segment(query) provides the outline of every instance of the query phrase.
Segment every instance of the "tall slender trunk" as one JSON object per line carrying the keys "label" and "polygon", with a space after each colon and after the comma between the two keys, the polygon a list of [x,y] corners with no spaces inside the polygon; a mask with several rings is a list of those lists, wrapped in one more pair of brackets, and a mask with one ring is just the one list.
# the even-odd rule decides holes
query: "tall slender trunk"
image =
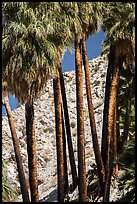
{"label": "tall slender trunk", "polygon": [[25,109],[26,125],[26,129],[27,145],[28,159],[29,177],[30,188],[31,196],[31,202],[38,202],[39,197],[38,192],[38,187],[37,170],[37,166],[36,149],[36,138],[35,131],[34,116],[34,112],[33,99],[31,99],[27,101],[25,105]]}
{"label": "tall slender trunk", "polygon": [[109,202],[109,195],[110,191],[111,177],[113,170],[114,151],[114,147],[113,132],[114,120],[116,104],[117,88],[118,83],[119,79],[119,72],[118,68],[120,67],[114,67],[114,71],[112,75],[112,80],[110,92],[109,104],[108,117],[108,132],[107,143],[106,160],[106,173],[105,186],[103,198],[103,202]]}
{"label": "tall slender trunk", "polygon": [[132,94],[132,84],[133,78],[131,78],[128,85],[127,98],[126,111],[125,122],[124,127],[124,131],[122,139],[121,147],[120,152],[122,153],[124,147],[125,141],[127,141],[129,129],[130,121],[131,104]]}
{"label": "tall slender trunk", "polygon": [[64,202],[64,162],[63,145],[63,135],[62,120],[61,103],[60,90],[60,86],[59,77],[58,77],[54,79],[53,80],[54,98],[55,109],[55,113],[56,131],[56,138],[57,156],[57,162],[58,180],[58,202]]}
{"label": "tall slender trunk", "polygon": [[61,57],[59,51],[58,53],[58,68],[60,76],[60,81],[61,89],[62,99],[64,111],[64,115],[65,119],[66,129],[67,137],[68,147],[70,162],[71,169],[73,182],[73,189],[75,189],[77,185],[77,174],[75,161],[73,148],[71,136],[71,132],[69,118],[67,103],[66,93],[65,88],[64,80],[62,70],[61,61]]}
{"label": "tall slender trunk", "polygon": [[11,132],[12,138],[14,149],[15,155],[17,166],[18,171],[19,179],[21,190],[23,202],[30,202],[27,183],[25,176],[24,170],[23,169],[22,158],[21,156],[19,143],[15,128],[14,124],[14,120],[13,118],[11,109],[9,103],[5,99],[3,103],[6,109],[9,123],[10,128]]}
{"label": "tall slender trunk", "polygon": [[110,51],[108,61],[108,66],[106,80],[105,97],[104,102],[103,119],[102,133],[102,137],[101,152],[102,158],[104,165],[105,167],[106,165],[106,152],[107,142],[108,126],[108,115],[109,105],[110,89],[111,84],[112,72],[115,62],[115,55],[113,47],[113,45],[110,46]]}
{"label": "tall slender trunk", "polygon": [[82,67],[81,48],[81,40],[77,39],[77,35],[75,38],[75,57],[76,75],[76,89],[77,107],[77,136],[78,138],[77,142],[78,148],[78,166],[79,184],[79,201],[82,202],[87,202],[87,191],[86,178],[86,174],[85,155],[85,144],[84,125],[84,113],[83,94],[83,80]]}
{"label": "tall slender trunk", "polygon": [[62,106],[61,106],[62,120],[63,135],[63,148],[64,162],[64,189],[65,195],[67,193],[68,185],[68,179],[67,164],[67,160],[66,145],[66,140],[65,131],[64,120]]}
{"label": "tall slender trunk", "polygon": [[114,118],[113,132],[113,136],[114,148],[114,162],[113,173],[116,177],[118,174],[118,156],[117,141],[117,105],[116,103]]}
{"label": "tall slender trunk", "polygon": [[116,112],[116,119],[117,121],[116,126],[117,134],[116,132],[117,136],[117,152],[119,155],[120,143],[121,145],[120,136],[120,129],[119,118],[118,105],[118,103],[116,109],[117,109]]}
{"label": "tall slender trunk", "polygon": [[103,163],[101,155],[100,148],[98,142],[96,128],[94,113],[94,109],[92,99],[92,94],[90,84],[90,79],[89,64],[87,55],[86,48],[85,40],[83,38],[82,45],[82,54],[84,67],[85,71],[85,75],[86,89],[87,94],[88,108],[90,121],[91,131],[92,135],[93,145],[95,156],[95,158],[97,165],[99,179],[101,192],[103,193],[105,178],[105,172]]}

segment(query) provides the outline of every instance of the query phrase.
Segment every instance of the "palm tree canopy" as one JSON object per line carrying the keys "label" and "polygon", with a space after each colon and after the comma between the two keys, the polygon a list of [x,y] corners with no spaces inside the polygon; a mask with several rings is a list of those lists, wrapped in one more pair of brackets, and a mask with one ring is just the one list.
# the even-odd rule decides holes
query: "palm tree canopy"
{"label": "palm tree canopy", "polygon": [[127,64],[128,62],[130,63],[134,61],[135,53],[135,3],[112,2],[107,5],[108,14],[107,12],[106,17],[106,19],[104,15],[104,19],[102,27],[106,34],[106,40],[104,41],[104,45],[103,52],[107,51],[111,43],[112,44],[117,44],[117,55],[121,55],[125,56]]}
{"label": "palm tree canopy", "polygon": [[10,87],[10,91],[15,94],[19,101],[24,102],[28,99],[29,96],[37,97],[39,92],[43,89],[49,76],[56,73],[56,69],[57,49],[53,42],[47,41],[47,35],[44,28],[43,22],[38,19],[37,15],[36,10],[29,6],[27,2],[13,2],[9,3],[3,3],[3,13],[4,19],[6,23],[6,30],[3,25],[2,47],[3,55],[2,53],[3,65],[2,74],[3,80],[7,81],[8,86]]}
{"label": "palm tree canopy", "polygon": [[102,2],[88,2],[80,3],[82,2],[77,2],[78,6],[79,12],[78,14],[80,19],[82,23],[82,30],[83,34],[87,33],[85,34],[89,35],[99,31],[100,29],[101,24],[103,16],[103,12],[105,11],[104,3]]}

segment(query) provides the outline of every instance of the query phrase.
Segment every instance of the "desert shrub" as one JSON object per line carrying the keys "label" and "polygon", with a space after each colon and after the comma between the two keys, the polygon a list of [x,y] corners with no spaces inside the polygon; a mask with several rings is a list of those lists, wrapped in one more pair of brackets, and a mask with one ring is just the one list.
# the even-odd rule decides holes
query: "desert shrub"
{"label": "desert shrub", "polygon": [[6,173],[7,165],[6,163],[3,159],[2,162],[2,202],[15,202],[15,201],[17,197],[17,193],[15,189],[11,186],[11,184],[7,181],[5,171]]}

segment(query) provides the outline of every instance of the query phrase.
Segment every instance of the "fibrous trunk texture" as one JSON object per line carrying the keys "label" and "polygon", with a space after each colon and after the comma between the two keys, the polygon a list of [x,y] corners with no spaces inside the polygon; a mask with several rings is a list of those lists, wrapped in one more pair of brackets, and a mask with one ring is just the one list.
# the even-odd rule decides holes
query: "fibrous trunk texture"
{"label": "fibrous trunk texture", "polygon": [[28,191],[28,187],[23,167],[21,154],[20,150],[19,141],[17,136],[15,127],[11,109],[9,104],[8,101],[4,100],[3,105],[4,103],[7,113],[8,119],[11,132],[12,138],[14,149],[15,155],[17,166],[19,178],[21,190],[23,202],[30,202]]}
{"label": "fibrous trunk texture", "polygon": [[33,99],[31,99],[25,104],[25,108],[26,124],[26,128],[27,146],[28,159],[29,177],[30,188],[31,196],[31,202],[38,202],[39,196],[38,191],[38,187],[37,170],[37,166],[36,149],[36,140],[35,129],[34,116],[34,112]]}
{"label": "fibrous trunk texture", "polygon": [[85,155],[85,144],[84,125],[84,113],[83,94],[83,81],[82,66],[81,47],[81,40],[78,40],[76,36],[75,41],[75,56],[76,74],[76,89],[77,107],[77,136],[78,154],[78,167],[79,185],[79,201],[82,202],[87,202],[87,191],[86,178],[86,174]]}

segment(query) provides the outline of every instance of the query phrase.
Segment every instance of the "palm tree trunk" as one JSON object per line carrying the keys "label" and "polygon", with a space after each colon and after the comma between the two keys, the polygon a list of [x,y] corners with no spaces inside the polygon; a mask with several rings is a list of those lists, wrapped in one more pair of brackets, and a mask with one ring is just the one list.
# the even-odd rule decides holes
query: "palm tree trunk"
{"label": "palm tree trunk", "polygon": [[59,77],[58,77],[54,79],[53,80],[54,98],[55,109],[55,113],[56,131],[56,137],[57,155],[57,162],[58,180],[58,202],[64,202],[64,169],[64,160],[63,143],[63,134],[62,121],[61,104],[60,90],[60,86]]}
{"label": "palm tree trunk", "polygon": [[61,106],[62,120],[63,135],[63,148],[64,162],[64,193],[66,194],[67,193],[68,185],[68,179],[67,164],[67,160],[66,145],[66,138],[65,133],[64,120],[62,106]]}
{"label": "palm tree trunk", "polygon": [[16,132],[14,124],[14,120],[12,114],[10,106],[8,102],[9,101],[4,100],[4,102],[3,103],[6,109],[9,123],[10,128],[11,132],[12,138],[14,149],[15,155],[17,166],[19,177],[19,178],[21,189],[22,196],[23,202],[30,202],[29,198],[27,182],[25,176],[24,170],[23,169],[22,158],[21,156],[19,143]]}
{"label": "palm tree trunk", "polygon": [[117,136],[117,152],[119,155],[120,145],[121,147],[120,134],[120,129],[119,118],[118,105],[118,103],[116,108],[117,110],[116,111],[116,115],[117,119],[116,117],[117,122],[116,124],[117,134],[116,132]]}
{"label": "palm tree trunk", "polygon": [[117,67],[116,66],[112,76],[112,80],[110,92],[109,104],[108,117],[108,136],[107,143],[106,166],[106,174],[105,187],[104,191],[103,202],[109,202],[109,195],[110,191],[111,177],[113,171],[114,149],[113,131],[114,121],[115,111],[116,105],[117,89],[119,78],[119,72]]}
{"label": "palm tree trunk", "polygon": [[117,105],[116,103],[115,112],[114,119],[113,134],[114,148],[114,162],[113,173],[116,177],[118,174],[118,158],[117,143]]}
{"label": "palm tree trunk", "polygon": [[131,106],[132,92],[132,84],[133,78],[132,78],[129,83],[128,86],[127,100],[126,109],[126,114],[125,118],[124,131],[122,139],[121,148],[120,150],[122,154],[122,152],[124,147],[125,141],[127,141],[129,129],[130,121],[130,116]]}
{"label": "palm tree trunk", "polygon": [[77,39],[77,37],[76,35],[75,42],[75,57],[76,75],[76,89],[77,107],[77,130],[78,138],[77,142],[78,148],[78,166],[79,184],[79,201],[82,202],[87,202],[87,191],[86,178],[86,174],[85,155],[85,145],[84,126],[84,113],[83,94],[83,80],[82,67],[81,48],[81,40]]}
{"label": "palm tree trunk", "polygon": [[92,135],[93,145],[95,156],[95,158],[97,165],[98,172],[100,185],[101,192],[103,193],[105,178],[105,172],[103,163],[99,146],[97,136],[95,120],[94,113],[94,109],[92,101],[92,97],[90,83],[90,79],[89,64],[87,55],[86,48],[85,40],[83,38],[82,45],[82,54],[84,67],[85,71],[85,75],[86,89],[87,94],[88,108],[90,121],[91,131]]}
{"label": "palm tree trunk", "polygon": [[105,96],[104,103],[103,118],[102,135],[102,136],[101,153],[103,162],[104,164],[104,168],[106,165],[106,152],[107,142],[108,126],[108,118],[109,102],[110,92],[111,80],[112,72],[115,62],[115,55],[113,47],[113,45],[111,45],[110,48],[110,50],[108,62],[108,66],[106,79],[106,83]]}
{"label": "palm tree trunk", "polygon": [[33,99],[30,99],[27,103],[26,101],[25,108],[26,126],[27,145],[28,159],[29,177],[30,188],[31,196],[31,202],[38,202],[39,197],[38,192],[38,187],[37,170],[37,166],[36,149],[36,138],[35,131],[34,116],[34,112]]}
{"label": "palm tree trunk", "polygon": [[60,76],[60,81],[61,89],[62,99],[63,103],[64,113],[66,128],[67,137],[68,147],[70,162],[71,169],[73,182],[73,189],[75,189],[77,185],[77,174],[75,160],[74,155],[72,142],[71,135],[70,125],[69,118],[67,103],[66,93],[65,88],[64,80],[62,70],[61,61],[61,57],[59,51],[58,53],[58,68]]}

